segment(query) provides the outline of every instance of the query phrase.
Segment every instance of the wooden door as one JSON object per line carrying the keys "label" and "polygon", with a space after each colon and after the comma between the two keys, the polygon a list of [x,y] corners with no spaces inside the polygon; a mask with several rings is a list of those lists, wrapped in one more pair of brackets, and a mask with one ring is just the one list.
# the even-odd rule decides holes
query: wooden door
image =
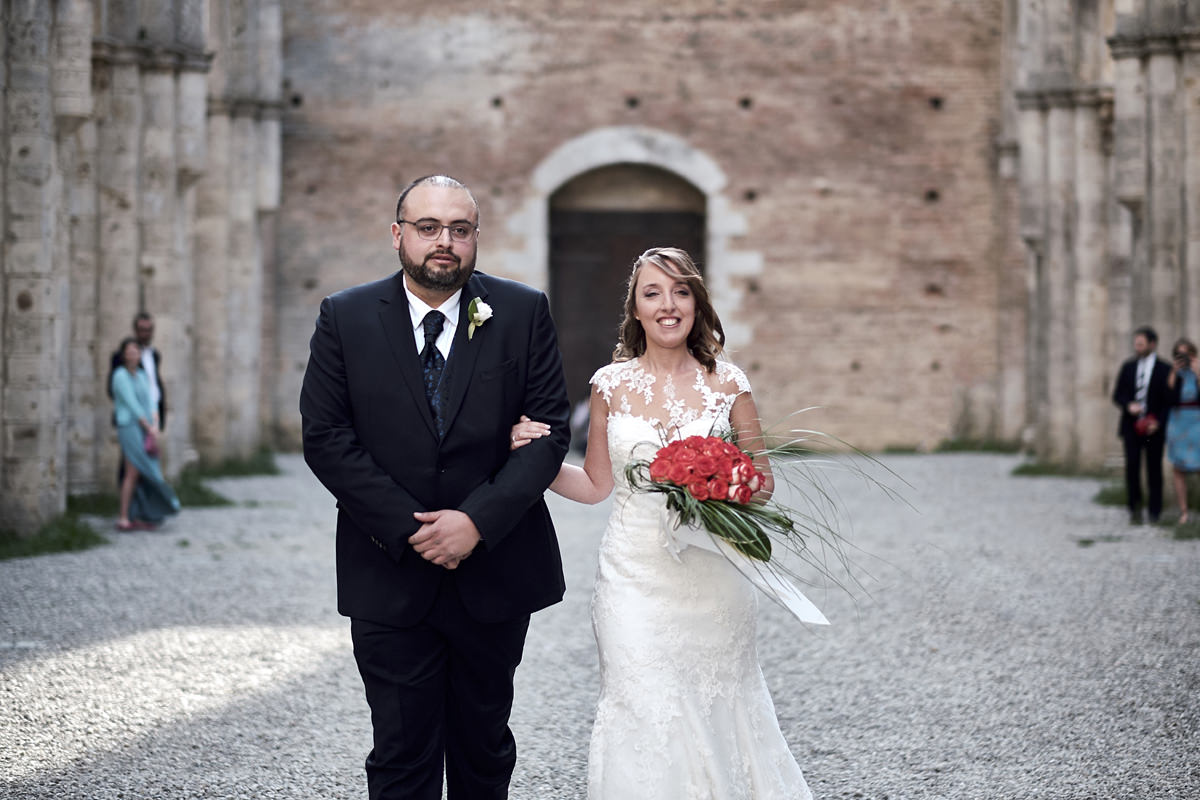
{"label": "wooden door", "polygon": [[596,369],[610,362],[623,312],[627,280],[635,259],[650,247],[671,246],[686,249],[703,271],[704,215],[688,212],[643,212],[564,210],[550,213],[550,298],[564,364],[568,393],[573,407],[588,398],[590,391],[588,381]]}

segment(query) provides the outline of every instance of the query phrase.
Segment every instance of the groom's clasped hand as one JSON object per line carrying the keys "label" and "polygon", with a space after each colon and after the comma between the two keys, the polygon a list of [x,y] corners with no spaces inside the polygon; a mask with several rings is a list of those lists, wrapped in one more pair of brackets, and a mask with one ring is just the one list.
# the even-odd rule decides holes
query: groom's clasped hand
{"label": "groom's clasped hand", "polygon": [[408,538],[408,542],[422,557],[436,565],[450,569],[454,569],[471,554],[481,538],[477,528],[468,515],[458,510],[449,509],[434,511],[416,512],[412,515],[421,525],[417,532]]}

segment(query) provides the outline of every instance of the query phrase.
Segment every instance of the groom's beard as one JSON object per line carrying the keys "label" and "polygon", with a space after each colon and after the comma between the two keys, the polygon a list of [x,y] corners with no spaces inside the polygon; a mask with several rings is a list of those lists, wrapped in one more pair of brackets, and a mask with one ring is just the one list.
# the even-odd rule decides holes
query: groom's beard
{"label": "groom's beard", "polygon": [[413,262],[407,258],[402,247],[397,251],[403,270],[410,280],[425,288],[438,291],[453,292],[463,287],[473,273],[475,265],[475,257],[464,264],[456,254],[448,253],[456,261],[456,267],[448,270],[432,270],[426,262],[432,253],[421,263]]}

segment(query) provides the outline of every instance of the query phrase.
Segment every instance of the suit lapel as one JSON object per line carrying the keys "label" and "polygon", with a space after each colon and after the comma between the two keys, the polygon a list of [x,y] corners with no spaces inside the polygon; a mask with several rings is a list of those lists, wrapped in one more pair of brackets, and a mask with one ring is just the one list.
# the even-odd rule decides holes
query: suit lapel
{"label": "suit lapel", "polygon": [[378,316],[390,349],[399,367],[399,371],[414,398],[414,404],[432,434],[437,436],[435,423],[426,398],[423,377],[406,296],[403,290],[401,275],[398,271],[380,298]]}
{"label": "suit lapel", "polygon": [[486,332],[486,326],[477,327],[473,338],[468,339],[467,330],[470,323],[468,309],[474,298],[486,299],[487,290],[477,276],[473,275],[464,287],[460,302],[459,314],[450,356],[447,362],[450,380],[444,408],[445,430],[449,432],[465,398],[466,391],[475,373],[475,366]]}

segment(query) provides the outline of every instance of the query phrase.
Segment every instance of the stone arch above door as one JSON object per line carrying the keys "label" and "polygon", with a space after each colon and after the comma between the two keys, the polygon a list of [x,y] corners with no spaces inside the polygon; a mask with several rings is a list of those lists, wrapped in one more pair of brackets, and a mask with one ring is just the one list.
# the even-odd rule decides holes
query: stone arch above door
{"label": "stone arch above door", "polygon": [[730,238],[744,234],[747,228],[745,216],[732,210],[723,192],[728,180],[715,160],[675,134],[646,127],[618,126],[597,129],[565,142],[545,158],[530,174],[530,195],[520,209],[504,221],[509,234],[525,242],[522,248],[501,254],[506,274],[542,289],[549,287],[549,199],[556,190],[578,175],[600,167],[624,163],[649,165],[673,172],[705,194],[707,209],[706,252],[706,272],[714,303],[722,319],[729,347],[735,349],[749,344],[751,327],[738,318],[742,293],[733,278],[761,273],[763,262],[761,251],[731,250]]}

